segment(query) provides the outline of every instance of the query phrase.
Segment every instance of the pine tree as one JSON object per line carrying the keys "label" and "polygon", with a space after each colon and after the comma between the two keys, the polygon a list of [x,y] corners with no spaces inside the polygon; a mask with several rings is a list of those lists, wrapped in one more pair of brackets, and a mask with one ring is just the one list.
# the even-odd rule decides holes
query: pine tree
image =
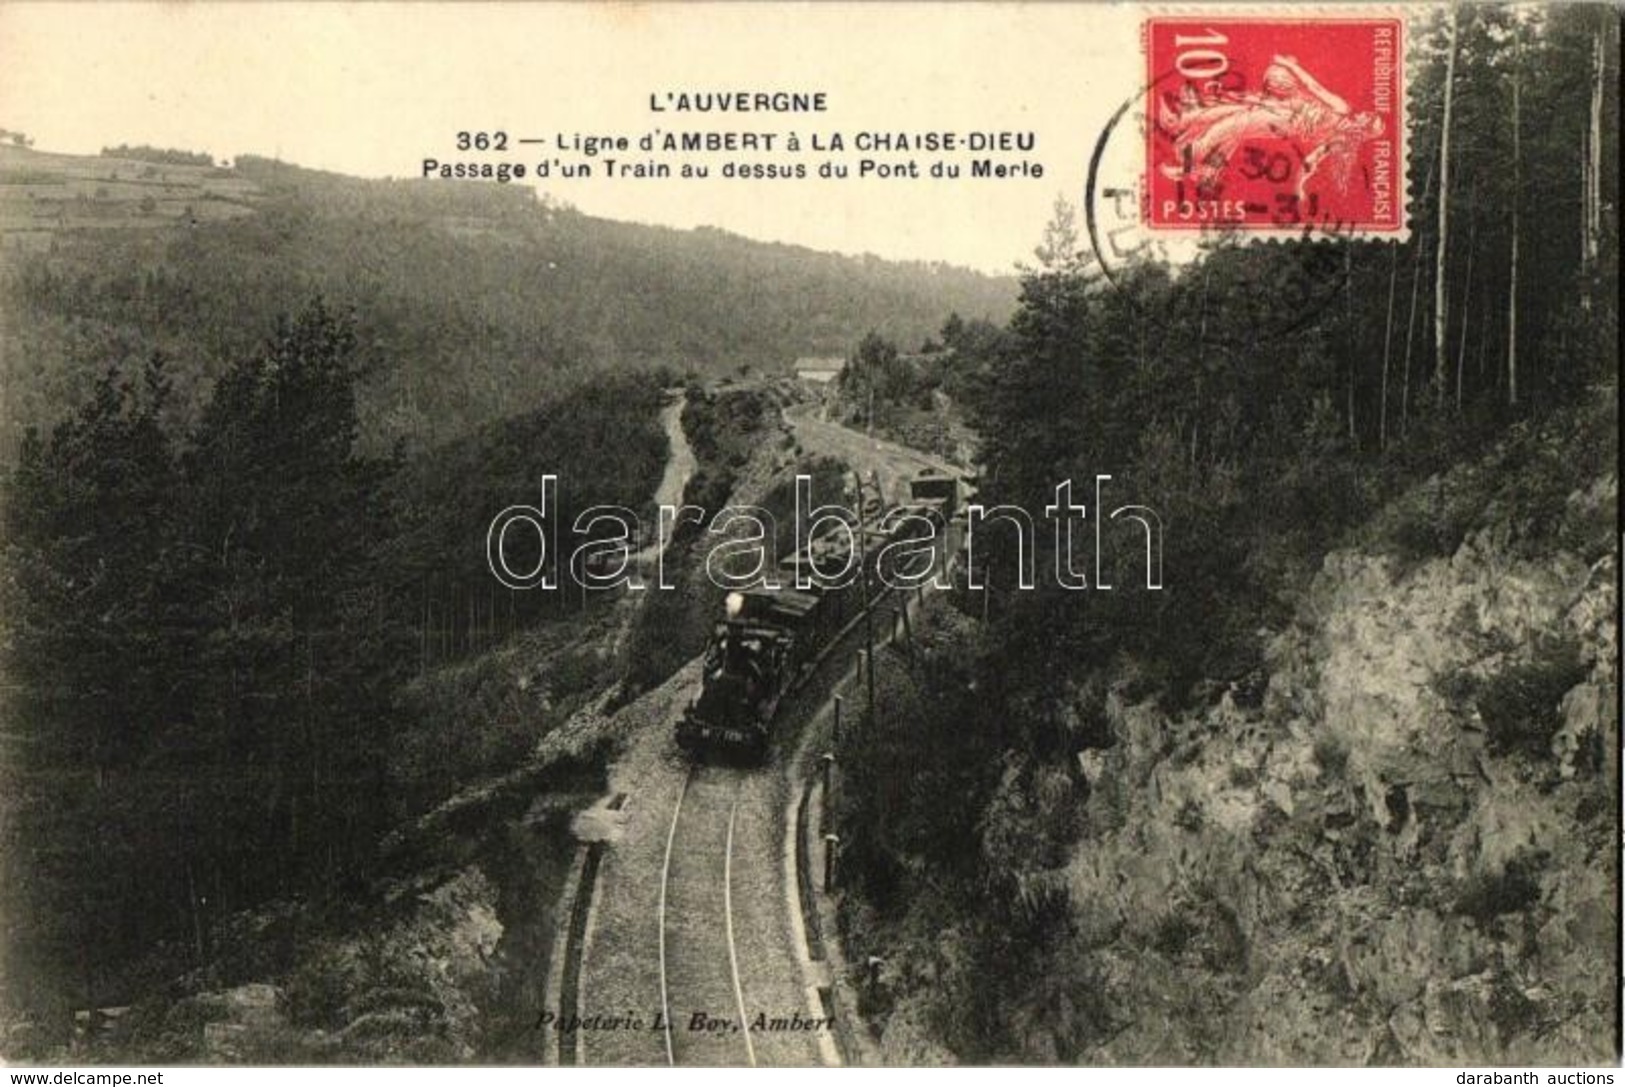
{"label": "pine tree", "polygon": [[1435,278],[1435,310],[1434,321],[1435,373],[1434,379],[1436,404],[1442,409],[1446,397],[1448,357],[1446,345],[1449,319],[1447,268],[1450,238],[1449,229],[1449,207],[1451,172],[1451,154],[1450,147],[1455,76],[1458,48],[1459,11],[1453,5],[1450,10],[1439,149],[1439,194],[1437,220],[1438,230]]}

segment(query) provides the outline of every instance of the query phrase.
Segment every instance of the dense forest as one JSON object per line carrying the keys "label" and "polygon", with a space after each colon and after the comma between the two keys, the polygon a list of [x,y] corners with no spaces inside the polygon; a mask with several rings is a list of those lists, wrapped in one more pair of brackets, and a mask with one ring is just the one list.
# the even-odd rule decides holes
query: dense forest
{"label": "dense forest", "polygon": [[[949,310],[1004,319],[1014,300],[1015,282],[946,266],[843,256],[746,239],[710,228],[687,231],[595,219],[519,188],[456,182],[363,181],[240,154],[232,171],[211,171],[208,184],[252,183],[252,190],[230,197],[253,211],[228,220],[183,222],[145,229],[58,230],[45,251],[4,261],[0,290],[6,333],[0,341],[0,373],[6,387],[0,456],[9,456],[26,425],[46,425],[88,397],[94,374],[111,361],[136,365],[155,349],[168,356],[173,396],[166,412],[178,419],[194,418],[225,361],[252,349],[261,330],[317,292],[356,316],[357,355],[363,374],[357,401],[363,440],[376,452],[403,438],[418,448],[448,440],[606,371],[662,366],[702,376],[784,372],[796,357],[834,353],[869,326],[910,341],[929,333]],[[25,174],[64,168],[50,155],[16,162]]]}
{"label": "dense forest", "polygon": [[[665,460],[660,381],[645,373],[601,378],[422,457],[372,457],[360,451],[356,388],[361,379],[356,323],[316,298],[227,365],[192,427],[171,426],[168,362],[155,354],[133,378],[105,369],[86,403],[47,433],[27,432],[7,495],[0,607],[6,618],[5,992],[20,1008],[46,1008],[128,992],[134,965],[157,962],[174,971],[206,961],[221,920],[269,898],[344,899],[372,873],[379,837],[425,789],[390,772],[392,752],[422,730],[402,692],[407,679],[574,610],[563,594],[512,594],[494,586],[484,566],[486,525],[501,507],[539,501],[543,472],[563,477],[556,515],[568,519],[591,503],[648,501]],[[452,779],[474,739],[443,733],[424,773]]]}
{"label": "dense forest", "polygon": [[[1230,721],[1263,698],[1276,633],[1291,630],[1329,549],[1362,537],[1404,570],[1457,551],[1480,516],[1503,519],[1511,555],[1573,553],[1602,564],[1617,545],[1608,516],[1575,528],[1578,494],[1617,461],[1618,12],[1576,5],[1532,11],[1488,5],[1456,8],[1417,27],[1410,239],[1400,245],[1318,238],[1272,246],[1218,245],[1180,269],[1142,262],[1103,279],[1063,201],[1009,326],[993,334],[957,321],[914,360],[871,337],[849,361],[844,386],[904,406],[943,386],[957,388],[981,441],[981,502],[1042,510],[1062,481],[1111,476],[1105,505],[1149,504],[1165,525],[1165,589],[1146,592],[1145,530],[1133,524],[1105,528],[1102,590],[1064,591],[1055,585],[1055,540],[1038,533],[1039,591],[1015,592],[1010,538],[990,543],[989,592],[965,609],[988,625],[893,681],[875,728],[854,734],[840,760],[852,776],[838,833],[861,894],[846,903],[854,952],[908,959],[868,1007],[881,1024],[901,1007],[960,1060],[1080,1060],[1132,1025],[1135,996],[1186,959],[1189,1006],[1212,996],[1192,979],[1204,968],[1231,1000],[1245,990],[1234,917],[1247,913],[1230,885],[1169,889],[1142,958],[1121,966],[1134,926],[1106,930],[1077,874],[1117,831],[1149,850],[1121,820],[1139,780],[1091,790],[1079,775],[1080,757],[1129,759],[1124,707],[1148,701],[1158,719]],[[1589,668],[1565,641],[1500,648],[1520,665],[1446,686],[1478,716],[1496,758],[1538,757],[1504,771],[1523,780],[1557,781],[1554,706]],[[1448,877],[1412,894],[1484,926],[1542,900],[1530,873],[1553,859],[1535,854],[1452,898]],[[1186,1050],[1142,1050],[1134,1060],[1321,1060],[1312,1048],[1267,1058],[1222,1036],[1221,999],[1166,1014]],[[1182,756],[1177,724],[1144,744],[1175,767],[1199,757],[1198,726]],[[1574,841],[1606,838],[1608,804],[1591,795],[1572,827]],[[1532,1029],[1534,1004],[1497,1005],[1504,1039]],[[1356,771],[1343,748],[1324,742],[1322,782]],[[1260,777],[1249,764],[1218,780],[1239,790]],[[1376,513],[1420,484],[1430,499],[1408,498],[1376,526]],[[1170,836],[1193,851],[1218,847],[1171,826]],[[1304,821],[1305,842],[1346,834]],[[1204,802],[1193,797],[1181,818],[1200,829]],[[1277,830],[1257,830],[1259,849],[1292,820],[1276,808]],[[1346,870],[1370,880],[1370,850]],[[1272,702],[1276,729],[1296,711]],[[1554,887],[1586,868],[1542,876]],[[1078,561],[1095,583],[1089,547]]]}

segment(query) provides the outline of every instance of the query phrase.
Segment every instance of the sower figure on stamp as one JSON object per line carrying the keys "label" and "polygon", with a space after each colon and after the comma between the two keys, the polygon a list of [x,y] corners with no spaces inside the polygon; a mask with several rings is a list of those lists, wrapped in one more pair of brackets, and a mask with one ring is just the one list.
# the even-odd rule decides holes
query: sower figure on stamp
{"label": "sower figure on stamp", "polygon": [[1322,85],[1291,56],[1275,55],[1264,71],[1260,93],[1228,94],[1204,104],[1189,87],[1177,111],[1164,102],[1159,120],[1171,137],[1179,163],[1162,165],[1164,174],[1173,180],[1192,173],[1199,193],[1210,194],[1236,151],[1251,139],[1289,140],[1299,151],[1303,166],[1297,182],[1297,195],[1304,199],[1308,182],[1323,166],[1338,191],[1346,193],[1361,144],[1383,134],[1383,121],[1373,113],[1353,112],[1346,101]]}

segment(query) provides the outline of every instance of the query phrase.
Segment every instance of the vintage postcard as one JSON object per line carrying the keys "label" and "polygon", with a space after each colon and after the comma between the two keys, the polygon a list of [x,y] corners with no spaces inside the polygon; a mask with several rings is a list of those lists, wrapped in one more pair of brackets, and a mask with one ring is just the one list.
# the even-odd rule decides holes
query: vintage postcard
{"label": "vintage postcard", "polygon": [[1606,4],[0,3],[0,1055],[16,1082],[148,1084],[260,1065],[318,1066],[320,1079],[376,1078],[385,1064],[496,1078],[488,1067],[1086,1067],[1119,1079],[1243,1068],[1412,1068],[1415,1082],[1611,1084],[1620,1060],[1619,8]]}

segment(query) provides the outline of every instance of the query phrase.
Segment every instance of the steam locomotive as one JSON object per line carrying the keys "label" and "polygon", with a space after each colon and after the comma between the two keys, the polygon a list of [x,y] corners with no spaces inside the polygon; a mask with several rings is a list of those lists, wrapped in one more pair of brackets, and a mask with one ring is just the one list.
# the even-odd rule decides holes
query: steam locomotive
{"label": "steam locomotive", "polygon": [[[864,512],[860,553],[866,560],[862,575],[839,587],[815,583],[808,589],[795,588],[798,572],[841,568],[848,560],[846,534],[834,529],[778,563],[778,588],[758,587],[726,594],[723,618],[715,625],[704,656],[701,691],[676,724],[676,742],[691,754],[726,753],[752,761],[764,761],[770,745],[773,725],[783,701],[816,664],[821,653],[883,588],[875,575],[876,558],[887,542],[920,531],[920,518],[894,517],[889,531],[877,503]],[[902,509],[931,518],[940,527],[953,515],[958,481],[941,476],[911,481],[911,503]]]}

